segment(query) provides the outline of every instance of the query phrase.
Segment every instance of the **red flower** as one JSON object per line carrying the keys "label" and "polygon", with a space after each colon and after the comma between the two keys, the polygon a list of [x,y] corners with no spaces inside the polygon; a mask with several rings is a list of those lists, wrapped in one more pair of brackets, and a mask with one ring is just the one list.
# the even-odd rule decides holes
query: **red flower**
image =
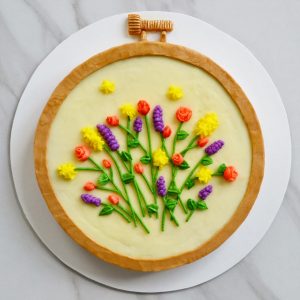
{"label": "red flower", "polygon": [[235,180],[237,178],[238,174],[237,170],[232,166],[228,166],[225,170],[223,174],[224,179],[231,182]]}
{"label": "red flower", "polygon": [[112,165],[110,161],[106,159],[103,159],[102,162],[103,167],[107,169],[111,168],[111,164]]}
{"label": "red flower", "polygon": [[119,120],[118,116],[108,116],[106,119],[107,124],[111,126],[118,126],[119,124]]}
{"label": "red flower", "polygon": [[171,128],[167,125],[163,130],[162,134],[164,138],[168,138],[171,134],[172,132]]}
{"label": "red flower", "polygon": [[83,190],[90,191],[94,190],[96,186],[93,182],[89,181],[87,182],[86,182],[83,188],[85,189]]}
{"label": "red flower", "polygon": [[110,195],[109,194],[108,199],[113,205],[117,205],[119,202],[119,197],[116,195]]}
{"label": "red flower", "polygon": [[138,174],[142,174],[144,171],[144,169],[141,163],[137,162],[139,163],[135,163],[134,166],[134,171]]}
{"label": "red flower", "polygon": [[179,122],[185,122],[189,121],[192,115],[192,110],[186,107],[180,107],[176,112],[176,117]]}
{"label": "red flower", "polygon": [[91,153],[90,149],[87,147],[83,145],[80,145],[75,148],[74,153],[78,160],[82,161],[86,161],[89,157]]}
{"label": "red flower", "polygon": [[179,153],[177,153],[172,156],[172,160],[174,165],[179,166],[183,163],[184,160],[182,155]]}
{"label": "red flower", "polygon": [[150,106],[147,101],[143,100],[139,100],[137,105],[137,109],[140,114],[142,115],[146,115],[148,114],[150,110]]}
{"label": "red flower", "polygon": [[197,145],[202,148],[203,147],[209,142],[209,139],[206,137],[202,138],[200,137],[197,141]]}

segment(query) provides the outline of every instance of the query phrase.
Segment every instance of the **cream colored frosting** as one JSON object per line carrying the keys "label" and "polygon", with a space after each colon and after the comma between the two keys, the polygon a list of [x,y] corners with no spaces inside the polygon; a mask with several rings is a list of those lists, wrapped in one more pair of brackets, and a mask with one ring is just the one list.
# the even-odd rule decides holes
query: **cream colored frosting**
{"label": "cream colored frosting", "polygon": [[[50,130],[47,153],[48,168],[50,173],[50,180],[56,195],[67,214],[84,233],[99,244],[117,253],[134,258],[155,259],[176,255],[195,249],[208,240],[228,222],[242,199],[247,186],[251,165],[251,145],[246,127],[239,111],[225,90],[215,79],[205,72],[191,65],[172,59],[161,57],[138,57],[117,62],[98,70],[81,82],[67,97],[60,108]],[[88,162],[81,163],[75,159],[73,152],[75,146],[82,143],[80,129],[86,126],[94,126],[99,123],[104,123],[107,115],[119,114],[119,106],[125,103],[136,104],[139,99],[146,99],[152,108],[159,103],[163,108],[165,123],[170,125],[174,133],[178,124],[175,118],[176,109],[180,106],[192,107],[193,113],[191,120],[183,125],[184,130],[191,132],[198,119],[208,112],[215,112],[219,115],[220,126],[210,138],[211,142],[218,139],[225,140],[225,145],[221,151],[213,156],[214,164],[208,167],[215,169],[222,163],[235,166],[240,174],[234,183],[227,183],[223,178],[215,177],[210,182],[214,188],[213,193],[207,198],[206,202],[209,209],[205,211],[196,211],[191,220],[187,223],[180,207],[176,208],[175,214],[180,222],[180,227],[175,227],[167,215],[165,232],[160,231],[160,221],[154,217],[143,219],[152,233],[146,234],[139,225],[136,229],[132,224],[128,224],[117,214],[98,217],[100,208],[83,203],[79,196],[84,192],[82,187],[88,181],[96,181],[98,175],[94,172],[79,172],[74,180],[66,181],[57,176],[56,168],[61,163],[70,161],[79,166],[88,165]],[[178,85],[184,90],[184,97],[177,101],[170,100],[166,95],[169,85]],[[115,83],[116,91],[108,95],[99,92],[99,86],[103,80],[109,80]],[[185,158],[192,167],[205,152],[198,148],[189,152]],[[198,191],[204,186],[198,183],[193,189],[184,191],[182,197],[185,201],[189,198],[197,199]],[[117,128],[112,129],[124,150],[124,133]],[[140,182],[148,203],[152,203],[153,197],[141,180]],[[190,170],[179,171],[177,182],[179,187]],[[158,134],[153,131],[153,150],[160,146]],[[170,178],[170,169],[168,165],[159,173],[165,176],[167,183]],[[107,157],[105,153],[93,153],[93,158],[98,162]],[[177,151],[184,149],[190,139],[177,142]],[[106,201],[108,194],[98,190],[91,192]],[[132,152],[135,162],[143,154],[135,148]],[[139,210],[134,192],[130,189],[130,195],[138,212]],[[146,137],[142,131],[140,138],[147,147]],[[167,141],[167,148],[171,149],[172,135]],[[147,166],[146,176],[150,176]],[[121,117],[121,122],[125,123],[125,119]]]}

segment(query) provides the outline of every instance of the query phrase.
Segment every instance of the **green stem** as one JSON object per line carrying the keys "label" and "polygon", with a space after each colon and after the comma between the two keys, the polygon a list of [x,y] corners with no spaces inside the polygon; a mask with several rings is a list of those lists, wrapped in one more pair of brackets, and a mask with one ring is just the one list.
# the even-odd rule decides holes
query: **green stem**
{"label": "green stem", "polygon": [[184,157],[186,153],[190,150],[196,147],[196,145],[193,145],[194,143],[198,138],[198,136],[194,136],[191,140],[187,147],[183,150],[182,149],[181,153]]}
{"label": "green stem", "polygon": [[165,225],[166,210],[166,208],[164,207],[162,215],[161,227],[161,231],[164,231]]}
{"label": "green stem", "polygon": [[154,193],[153,188],[154,187],[151,187],[150,183],[144,174],[145,173],[140,174],[142,175],[142,177],[144,180],[146,184],[151,192],[152,193]]}
{"label": "green stem", "polygon": [[99,169],[86,167],[77,167],[73,170],[78,171],[98,171],[99,173]]}
{"label": "green stem", "polygon": [[162,150],[163,149],[164,150],[169,160],[170,160],[170,156],[166,147],[165,140],[165,139],[161,133]]}
{"label": "green stem", "polygon": [[103,191],[107,191],[119,194],[121,197],[123,195],[120,195],[117,190],[114,190],[109,188],[98,186],[97,185],[96,189],[103,190]]}
{"label": "green stem", "polygon": [[115,211],[120,215],[129,223],[131,223],[131,220],[128,218],[124,212],[116,208],[116,206],[114,206],[114,211]]}
{"label": "green stem", "polygon": [[180,122],[180,123],[177,128],[176,132],[173,139],[172,153],[172,157],[174,155],[176,146],[177,139],[177,135],[180,130],[181,130],[183,123],[184,122]]}
{"label": "green stem", "polygon": [[187,209],[182,200],[179,194],[178,196],[178,200],[182,209],[183,209],[184,213],[187,214],[188,213]]}
{"label": "green stem", "polygon": [[[127,197],[123,199],[127,199],[127,202],[133,215],[133,220],[136,227],[136,214],[132,206],[128,193],[125,183],[124,183],[121,179],[122,183],[126,196]],[[119,166],[117,161],[116,160],[114,156],[111,152],[109,148],[105,145],[104,148],[107,153],[111,158],[113,160],[118,172],[120,179],[122,178],[122,174]]]}
{"label": "green stem", "polygon": [[137,218],[141,225],[148,234],[150,233],[149,229],[147,227],[141,219],[136,213],[135,216]]}
{"label": "green stem", "polygon": [[123,165],[127,171],[128,173],[130,170],[130,169],[127,165],[123,160],[121,154],[119,150],[116,151]]}
{"label": "green stem", "polygon": [[133,182],[135,190],[137,195],[138,201],[142,214],[143,217],[145,217],[145,211],[143,206],[142,203],[140,190],[135,179],[134,180]]}
{"label": "green stem", "polygon": [[187,215],[186,222],[188,222],[189,221],[194,212],[194,210],[193,210],[191,211],[190,212],[188,216]]}
{"label": "green stem", "polygon": [[101,167],[103,166],[101,166],[96,162],[95,161],[95,160],[90,157],[87,159],[93,164],[97,167],[96,168],[100,169],[101,171],[105,173],[104,169]]}

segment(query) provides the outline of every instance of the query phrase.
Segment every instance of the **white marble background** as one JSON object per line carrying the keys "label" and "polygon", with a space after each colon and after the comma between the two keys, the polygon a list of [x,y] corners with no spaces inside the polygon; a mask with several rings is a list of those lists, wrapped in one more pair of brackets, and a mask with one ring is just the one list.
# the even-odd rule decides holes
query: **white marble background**
{"label": "white marble background", "polygon": [[[124,0],[89,0],[85,1],[57,0],[40,1],[36,0],[0,0],[0,177],[0,299],[81,299],[125,299],[195,299],[199,300],[256,299],[300,299],[300,154],[300,71],[300,17],[300,0],[228,0],[224,1],[210,0],[163,0],[136,1]],[[283,205],[271,228],[262,241],[244,260],[232,269],[212,281],[190,289],[173,293],[146,295],[120,292],[95,283],[84,278],[66,267],[50,254],[36,236],[24,218],[17,201],[10,172],[9,155],[9,137],[14,113],[22,92],[35,68],[50,51],[73,32],[104,17],[119,13],[139,10],[161,10],[181,12],[197,17],[228,33],[246,45],[263,64],[275,82],[283,99],[289,118],[293,143],[293,161],[291,179]],[[278,143],[284,142],[278,135]]]}

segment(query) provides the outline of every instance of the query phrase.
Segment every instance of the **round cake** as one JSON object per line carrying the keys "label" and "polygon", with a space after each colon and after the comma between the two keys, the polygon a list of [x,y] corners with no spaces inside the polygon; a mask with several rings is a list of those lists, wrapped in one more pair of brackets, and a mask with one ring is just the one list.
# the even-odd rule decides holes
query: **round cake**
{"label": "round cake", "polygon": [[35,148],[35,165],[37,179],[43,195],[51,212],[63,229],[80,245],[101,259],[125,268],[142,271],[158,271],[171,268],[195,261],[217,248],[234,232],[247,216],[257,196],[263,175],[264,157],[262,134],[254,111],[248,99],[236,82],[221,68],[205,56],[184,47],[161,42],[149,42],[145,41],[120,46],[94,56],[71,72],[56,88],[43,111],[36,131]]}

